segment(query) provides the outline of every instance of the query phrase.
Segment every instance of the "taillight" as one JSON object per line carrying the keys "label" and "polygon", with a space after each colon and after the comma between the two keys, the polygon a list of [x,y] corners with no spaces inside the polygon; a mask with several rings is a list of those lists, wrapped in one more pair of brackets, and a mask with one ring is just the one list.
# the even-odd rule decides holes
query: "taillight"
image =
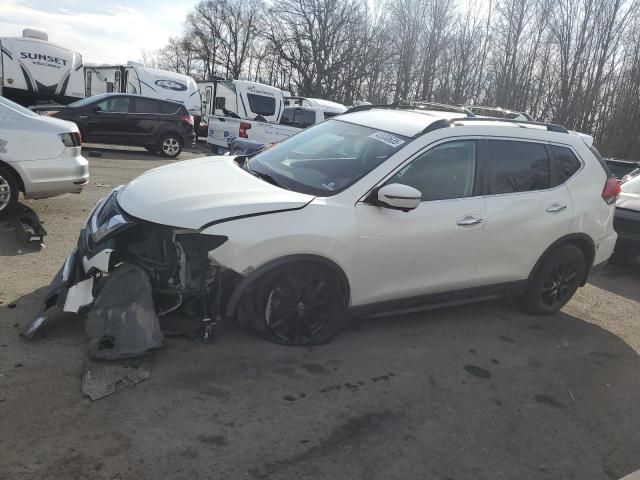
{"label": "taillight", "polygon": [[58,134],[61,140],[65,147],[75,147],[81,145],[81,138],[79,132],[73,132],[71,133],[66,133]]}
{"label": "taillight", "polygon": [[250,123],[242,122],[240,123],[239,136],[241,138],[248,138],[247,130],[251,129],[252,125]]}
{"label": "taillight", "polygon": [[82,143],[82,139],[81,132],[77,131],[79,132],[74,132],[74,136],[76,137],[78,147],[79,145],[80,147]]}
{"label": "taillight", "polygon": [[194,126],[194,120],[192,116],[190,115],[183,115],[179,117],[181,118],[180,119],[186,122],[192,126]]}
{"label": "taillight", "polygon": [[619,181],[615,178],[609,176],[607,179],[601,195],[604,201],[608,204],[613,204],[616,200],[617,196],[621,193],[621,189]]}

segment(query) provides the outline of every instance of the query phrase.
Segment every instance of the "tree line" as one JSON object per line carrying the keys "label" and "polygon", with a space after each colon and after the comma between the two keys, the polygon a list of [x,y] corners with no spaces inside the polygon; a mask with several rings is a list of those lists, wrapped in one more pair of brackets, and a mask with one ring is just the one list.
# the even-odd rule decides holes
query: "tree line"
{"label": "tree line", "polygon": [[594,136],[596,143],[605,154],[622,158],[640,159],[640,21],[638,0],[469,0],[464,5],[451,0],[380,0],[377,4],[364,0],[226,0],[201,0],[186,18],[183,33],[153,55],[145,55],[145,61],[204,80],[217,77],[252,80],[275,86],[297,95],[324,98],[350,105],[361,99],[374,103],[423,100],[460,105],[491,105],[527,112],[536,119],[557,123]]}

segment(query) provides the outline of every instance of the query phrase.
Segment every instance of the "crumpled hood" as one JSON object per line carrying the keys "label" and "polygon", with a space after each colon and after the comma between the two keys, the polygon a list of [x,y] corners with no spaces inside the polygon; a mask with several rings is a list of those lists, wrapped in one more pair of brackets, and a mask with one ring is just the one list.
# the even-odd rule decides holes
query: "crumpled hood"
{"label": "crumpled hood", "polygon": [[222,156],[178,162],[148,171],[132,181],[119,191],[118,203],[125,212],[135,217],[152,222],[182,228],[199,229],[210,223],[240,216],[267,213],[282,210],[302,208],[312,200],[312,196],[283,189],[259,179],[240,167],[233,161],[234,157]]}

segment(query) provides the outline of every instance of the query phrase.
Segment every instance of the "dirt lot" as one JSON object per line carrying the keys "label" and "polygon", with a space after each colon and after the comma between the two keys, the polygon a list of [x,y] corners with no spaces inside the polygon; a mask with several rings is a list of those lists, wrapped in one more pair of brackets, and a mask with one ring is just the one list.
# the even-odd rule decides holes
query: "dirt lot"
{"label": "dirt lot", "polygon": [[229,323],[220,327],[215,342],[202,344],[183,339],[168,339],[162,349],[153,354],[152,378],[132,388],[121,387],[116,394],[93,403],[81,395],[80,382],[84,349],[83,326],[71,316],[59,315],[45,337],[29,343],[18,335],[36,310],[44,288],[58,270],[95,202],[113,187],[166,162],[143,152],[104,150],[101,158],[91,158],[91,182],[83,194],[25,203],[38,212],[48,232],[44,251],[0,257],[0,479],[435,479],[446,480],[551,479],[615,479],[640,468],[640,272],[611,268],[584,287],[562,313],[541,319],[520,313],[510,301],[504,300],[416,314],[357,321],[329,345],[311,348],[285,348],[257,339]]}

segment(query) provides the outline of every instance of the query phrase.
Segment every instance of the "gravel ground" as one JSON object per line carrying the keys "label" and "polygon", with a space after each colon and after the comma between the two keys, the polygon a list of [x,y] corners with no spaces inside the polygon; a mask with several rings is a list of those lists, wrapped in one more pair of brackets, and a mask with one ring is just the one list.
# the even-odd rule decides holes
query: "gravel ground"
{"label": "gravel ground", "polygon": [[[142,151],[103,149],[101,158],[91,158],[91,183],[82,194],[27,202],[46,224],[46,250],[0,257],[0,479],[414,479],[468,480],[529,479],[616,479],[640,468],[640,309],[640,272],[610,267],[577,294],[560,314],[542,318],[521,314],[509,299],[401,316],[355,321],[329,345],[310,348],[285,348],[257,339],[229,323],[221,325],[213,342],[205,345],[184,339],[168,339],[163,348],[152,355],[152,378],[132,388],[121,387],[115,395],[93,402],[82,396],[79,388],[84,352],[83,325],[72,316],[58,315],[45,337],[28,343],[18,334],[37,309],[39,298],[73,246],[91,208],[111,187],[126,182],[146,170],[167,163]],[[204,155],[198,151],[183,154],[183,159]]]}

